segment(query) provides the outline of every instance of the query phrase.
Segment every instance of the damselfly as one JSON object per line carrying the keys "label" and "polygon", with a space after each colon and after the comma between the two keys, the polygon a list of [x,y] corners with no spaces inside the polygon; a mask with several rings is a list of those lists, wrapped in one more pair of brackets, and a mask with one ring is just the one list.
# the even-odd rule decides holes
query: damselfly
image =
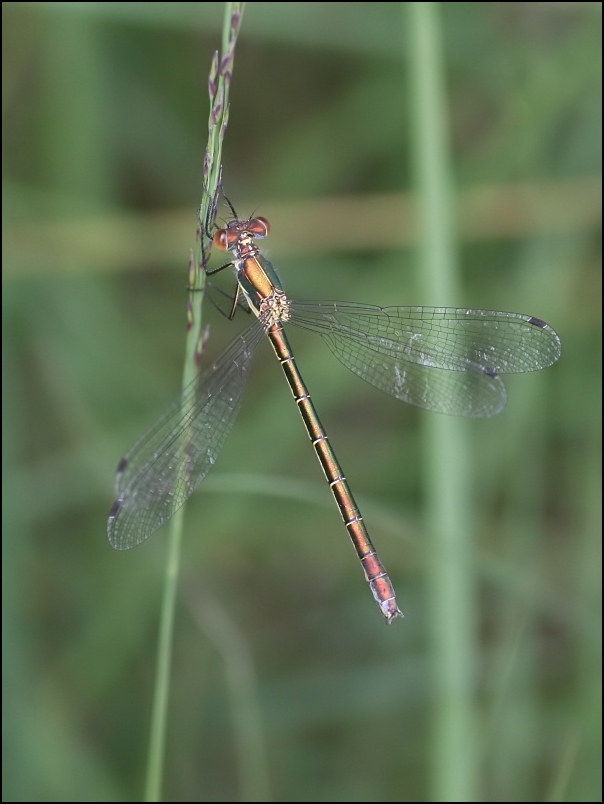
{"label": "damselfly", "polygon": [[372,544],[358,508],[300,374],[283,327],[290,324],[316,332],[345,366],[369,383],[403,401],[437,412],[474,417],[487,417],[499,413],[506,404],[506,390],[500,374],[534,371],[551,365],[560,357],[560,338],[542,319],[515,313],[467,309],[420,307],[383,307],[345,302],[299,302],[287,298],[273,265],[262,254],[255,241],[269,235],[269,222],[260,216],[244,220],[234,219],[213,235],[216,248],[231,252],[238,285],[232,311],[241,303],[255,314],[254,322],[232,341],[220,357],[198,374],[181,395],[119,463],[116,478],[116,498],[108,518],[108,538],[114,549],[126,550],[143,542],[184,504],[213,465],[235,419],[255,349],[266,335],[278,358],[380,611],[388,623],[402,614],[396,602],[394,588]]}

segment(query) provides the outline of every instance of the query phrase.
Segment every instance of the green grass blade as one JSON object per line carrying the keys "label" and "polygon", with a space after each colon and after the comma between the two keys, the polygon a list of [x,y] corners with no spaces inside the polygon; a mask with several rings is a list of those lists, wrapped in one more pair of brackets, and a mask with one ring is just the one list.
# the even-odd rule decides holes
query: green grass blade
{"label": "green grass blade", "polygon": [[[190,258],[189,277],[190,292],[187,313],[187,336],[183,377],[183,388],[191,382],[198,369],[204,342],[201,312],[201,300],[205,283],[205,275],[202,262],[207,256],[211,240],[206,230],[210,230],[215,214],[215,200],[220,190],[222,144],[228,120],[228,98],[233,66],[234,50],[245,3],[227,3],[225,10],[222,55],[214,54],[209,83],[211,107],[210,111],[208,144],[204,161],[204,193],[199,212],[198,249]],[[161,795],[165,747],[175,604],[180,564],[180,555],[185,505],[177,511],[171,522],[159,632],[156,677],[153,699],[145,793],[145,801],[160,801]]]}
{"label": "green grass blade", "polygon": [[[476,593],[471,554],[469,450],[466,435],[468,422],[452,417],[429,415],[424,418],[425,475],[427,522],[430,548],[427,552],[426,566],[430,616],[434,706],[429,801],[477,801],[478,783],[478,762],[475,737],[474,688],[476,661],[474,606]],[[419,204],[421,289],[426,302],[455,304],[459,297],[458,266],[454,231],[444,59],[439,5],[434,3],[411,3],[409,17],[410,62],[412,93],[413,141]]]}

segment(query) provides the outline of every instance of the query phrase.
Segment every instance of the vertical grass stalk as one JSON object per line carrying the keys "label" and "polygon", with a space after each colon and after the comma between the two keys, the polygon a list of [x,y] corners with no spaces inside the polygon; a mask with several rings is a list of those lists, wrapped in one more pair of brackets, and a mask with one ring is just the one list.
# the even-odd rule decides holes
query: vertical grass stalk
{"label": "vertical grass stalk", "polygon": [[[427,795],[430,801],[478,801],[478,767],[475,728],[474,691],[476,660],[475,604],[476,590],[471,558],[470,475],[466,422],[452,417],[429,415],[424,420],[424,461],[427,517],[426,526],[429,542],[426,559],[433,679],[433,715],[431,771],[432,788]],[[421,289],[426,304],[453,305],[459,301],[459,281],[451,198],[452,190],[444,64],[439,3],[413,2],[409,7],[410,65],[414,155],[419,204]]]}
{"label": "vertical grass stalk", "polygon": [[[207,258],[211,244],[210,232],[215,216],[220,190],[222,144],[228,122],[229,92],[232,75],[235,47],[245,3],[226,3],[221,54],[216,52],[213,59],[208,84],[210,100],[209,133],[203,168],[204,191],[198,215],[197,246],[190,256],[188,281],[190,290],[187,308],[187,334],[183,375],[183,388],[191,382],[198,370],[203,348],[203,333],[201,305],[205,283],[204,262]],[[153,698],[145,792],[145,801],[160,801],[163,773],[175,603],[180,562],[180,549],[185,507],[183,505],[172,518],[169,539],[159,633],[156,677]]]}

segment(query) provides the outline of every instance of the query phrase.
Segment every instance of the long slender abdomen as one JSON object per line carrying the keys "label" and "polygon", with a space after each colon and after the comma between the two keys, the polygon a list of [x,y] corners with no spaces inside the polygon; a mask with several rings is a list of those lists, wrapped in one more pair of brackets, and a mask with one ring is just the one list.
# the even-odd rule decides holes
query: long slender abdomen
{"label": "long slender abdomen", "polygon": [[269,328],[267,333],[282,367],[316,453],[363,568],[367,582],[382,613],[388,623],[398,616],[403,616],[396,603],[395,594],[392,584],[373,546],[359,510],[312,402],[308,391],[298,369],[281,324],[275,324]]}

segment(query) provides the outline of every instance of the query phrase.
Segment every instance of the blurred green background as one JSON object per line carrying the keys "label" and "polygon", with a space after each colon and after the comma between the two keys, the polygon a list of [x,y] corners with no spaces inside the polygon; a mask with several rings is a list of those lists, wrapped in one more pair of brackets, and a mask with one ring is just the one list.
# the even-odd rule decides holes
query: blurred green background
{"label": "blurred green background", "polygon": [[[443,560],[426,549],[426,414],[382,395],[350,374],[309,334],[292,332],[300,366],[407,615],[387,629],[380,619],[269,345],[260,347],[240,415],[215,468],[187,508],[166,759],[165,800],[392,801],[453,799],[460,770],[478,801],[601,801],[601,601],[600,597],[601,491],[601,5],[596,3],[448,3],[441,6],[463,293],[461,299],[425,298],[418,270],[410,132],[408,7],[394,3],[249,3],[237,47],[224,159],[224,189],[242,217],[257,211],[274,224],[266,247],[291,297],[396,304],[462,305],[524,312],[546,319],[564,343],[560,364],[538,375],[509,379],[509,406],[501,416],[466,427],[471,458],[472,624],[475,651],[467,663],[475,737],[453,768],[433,736],[444,707],[431,681],[438,670],[439,609],[432,604],[427,566]],[[194,241],[208,113],[206,81],[213,50],[219,47],[223,8],[219,3],[3,3],[3,801],[141,801],[165,550],[165,530],[140,549],[121,555],[110,550],[105,533],[117,460],[179,390],[183,356],[188,255]],[[212,352],[218,352],[241,323],[224,321],[208,306]]]}

